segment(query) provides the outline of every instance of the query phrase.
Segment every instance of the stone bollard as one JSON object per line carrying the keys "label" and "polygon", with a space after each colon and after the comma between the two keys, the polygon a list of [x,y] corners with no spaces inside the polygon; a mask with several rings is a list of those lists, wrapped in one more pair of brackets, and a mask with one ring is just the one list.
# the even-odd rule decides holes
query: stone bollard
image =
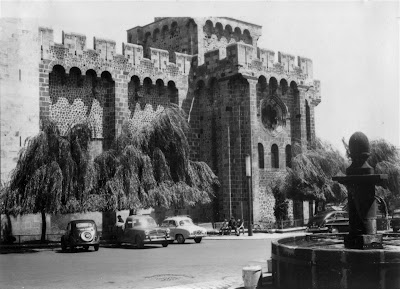
{"label": "stone bollard", "polygon": [[262,276],[262,270],[261,266],[255,265],[257,266],[248,266],[243,268],[242,271],[242,276],[244,283],[244,288],[249,289],[256,289],[259,283]]}

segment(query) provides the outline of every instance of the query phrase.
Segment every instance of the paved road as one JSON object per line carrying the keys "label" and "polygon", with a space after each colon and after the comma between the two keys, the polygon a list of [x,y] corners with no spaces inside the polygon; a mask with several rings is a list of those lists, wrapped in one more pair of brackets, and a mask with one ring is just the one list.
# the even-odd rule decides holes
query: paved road
{"label": "paved road", "polygon": [[103,247],[97,252],[92,251],[88,252],[63,253],[59,250],[33,250],[22,253],[10,253],[0,255],[0,288],[39,288],[43,289],[52,288],[132,288],[143,289],[195,283],[241,276],[242,266],[258,264],[265,265],[266,259],[270,257],[271,244],[269,240],[204,240],[200,245],[188,240],[184,245],[173,244],[163,249],[161,245],[153,246],[148,246],[144,249],[127,246],[121,248]]}

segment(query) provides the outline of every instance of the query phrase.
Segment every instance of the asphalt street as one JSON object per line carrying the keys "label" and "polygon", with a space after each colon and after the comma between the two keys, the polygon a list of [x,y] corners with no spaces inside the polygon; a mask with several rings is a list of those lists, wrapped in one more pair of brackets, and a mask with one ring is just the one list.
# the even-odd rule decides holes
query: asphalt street
{"label": "asphalt street", "polygon": [[147,246],[143,249],[138,249],[132,246],[123,246],[122,248],[102,247],[95,253],[91,247],[89,252],[81,251],[70,253],[64,253],[59,249],[35,249],[22,252],[10,252],[0,255],[0,288],[4,289],[13,288],[39,288],[43,289],[52,288],[136,288],[140,289],[149,288],[156,288],[241,277],[243,267],[249,265],[266,265],[266,260],[270,258],[271,250],[271,240],[209,240],[205,239],[199,245],[190,240],[181,245],[174,243],[163,249],[161,245]]}

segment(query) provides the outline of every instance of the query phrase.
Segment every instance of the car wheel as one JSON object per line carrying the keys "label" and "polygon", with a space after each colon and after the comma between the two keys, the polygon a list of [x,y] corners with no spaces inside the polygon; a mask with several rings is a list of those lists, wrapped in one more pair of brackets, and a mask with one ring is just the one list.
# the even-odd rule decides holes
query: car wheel
{"label": "car wheel", "polygon": [[137,235],[139,236],[136,236],[135,241],[138,248],[143,248],[144,246],[143,240],[142,240],[141,236]]}
{"label": "car wheel", "polygon": [[182,234],[178,234],[177,236],[176,234],[176,239],[178,243],[179,244],[183,244],[185,241],[185,239],[183,235]]}
{"label": "car wheel", "polygon": [[200,243],[202,241],[202,237],[198,237],[200,238],[196,238],[194,239],[195,243]]}
{"label": "car wheel", "polygon": [[162,247],[167,247],[169,245],[169,241],[165,241],[162,243]]}
{"label": "car wheel", "polygon": [[95,245],[94,246],[94,250],[97,251],[99,250],[99,244]]}

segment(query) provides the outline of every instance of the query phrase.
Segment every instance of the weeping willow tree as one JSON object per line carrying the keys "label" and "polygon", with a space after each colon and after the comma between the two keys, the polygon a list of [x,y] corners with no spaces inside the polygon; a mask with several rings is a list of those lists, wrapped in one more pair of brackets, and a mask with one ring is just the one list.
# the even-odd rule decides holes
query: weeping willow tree
{"label": "weeping willow tree", "polygon": [[72,127],[65,136],[62,136],[56,124],[47,120],[43,122],[42,129],[39,134],[29,139],[26,145],[20,152],[16,167],[12,173],[9,187],[10,191],[8,198],[7,208],[11,214],[40,213],[42,217],[42,225],[41,240],[45,241],[46,223],[46,213],[83,211],[88,200],[90,192],[96,182],[96,171],[90,161],[88,150],[91,132],[87,124],[79,124]]}
{"label": "weeping willow tree", "polygon": [[333,176],[345,174],[345,170],[348,165],[346,160],[338,151],[333,149],[332,146],[317,139],[314,147],[303,152],[295,156],[292,161],[292,167],[287,169],[286,173],[273,182],[272,189],[281,193],[284,197],[296,200],[313,200],[324,203],[329,202],[341,203],[347,198],[347,191],[346,187],[332,180]]}
{"label": "weeping willow tree", "polygon": [[[388,174],[388,179],[384,181],[380,186],[376,186],[376,194],[384,199],[390,211],[396,208],[400,205],[400,155],[398,149],[393,145],[383,139],[379,139],[370,142],[370,156],[367,161],[370,166],[374,168],[376,174]],[[348,145],[343,139],[343,143],[347,151],[347,155],[349,156],[349,150]]]}
{"label": "weeping willow tree", "polygon": [[[168,208],[172,206],[179,207],[209,202],[214,190],[213,186],[218,185],[217,178],[208,166],[202,162],[194,162],[189,160],[189,146],[186,135],[189,129],[185,114],[176,106],[171,106],[166,109],[148,125],[134,131],[130,130],[125,126],[121,135],[116,142],[115,150],[106,152],[94,160],[99,166],[102,173],[100,179],[104,186],[102,191],[111,196],[113,206],[119,209],[131,209],[144,208],[152,206],[159,206]],[[109,165],[114,162],[115,171]],[[113,160],[107,162],[106,159]]]}
{"label": "weeping willow tree", "polygon": [[199,203],[209,203],[215,189],[219,184],[217,178],[208,165],[203,162],[194,162],[189,159],[190,147],[186,136],[189,128],[186,117],[181,109],[177,106],[171,105],[164,110],[150,123],[138,129],[133,130],[124,124],[121,134],[111,150],[104,152],[94,159],[95,165],[98,169],[98,192],[108,200],[105,205],[104,210],[116,210],[127,209],[134,210],[151,207],[178,208]]}

